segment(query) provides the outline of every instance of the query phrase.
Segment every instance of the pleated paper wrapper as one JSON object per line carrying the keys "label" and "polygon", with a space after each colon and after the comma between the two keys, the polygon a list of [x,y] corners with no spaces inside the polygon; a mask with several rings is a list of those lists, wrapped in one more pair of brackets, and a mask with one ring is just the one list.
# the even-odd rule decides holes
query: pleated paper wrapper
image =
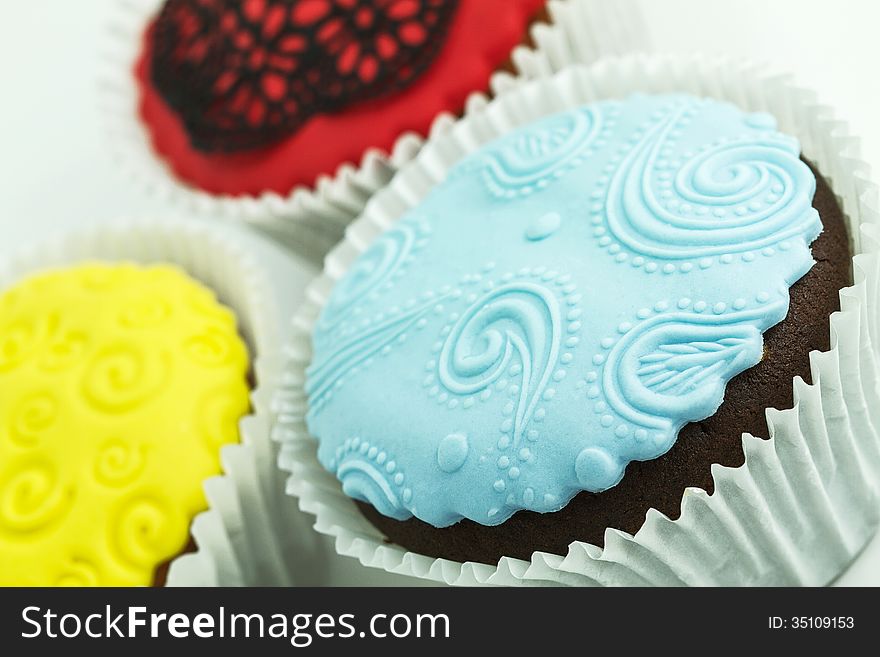
{"label": "pleated paper wrapper", "polygon": [[[100,82],[101,110],[106,122],[108,144],[124,175],[151,195],[158,196],[186,212],[251,224],[318,265],[330,249],[341,240],[348,224],[361,213],[372,194],[387,185],[396,172],[417,154],[424,140],[414,133],[403,134],[388,154],[378,149],[366,150],[359,163],[342,163],[334,174],[320,176],[313,187],[298,186],[285,195],[269,192],[256,196],[230,196],[209,194],[179,180],[154,151],[146,128],[139,117],[137,84],[133,73],[146,27],[162,6],[162,0],[118,0],[103,46]],[[530,30],[538,50],[522,47],[516,49],[511,59],[517,74],[527,76],[554,70],[572,53],[583,61],[594,61],[604,54],[617,54],[645,47],[645,33],[634,0],[552,0],[547,4],[552,24],[536,23]],[[452,116],[441,113],[431,127],[431,135],[444,132],[454,120]],[[589,27],[585,30],[570,31],[573,24]],[[470,102],[479,102],[486,97],[477,93]]]}
{"label": "pleated paper wrapper", "polygon": [[[826,585],[850,563],[874,532],[880,515],[880,392],[878,388],[878,346],[880,342],[880,235],[876,188],[869,181],[869,167],[859,159],[859,141],[814,94],[758,65],[696,56],[633,56],[606,59],[590,67],[576,64],[578,58],[565,41],[556,48],[526,57],[539,78],[531,81],[501,75],[494,81],[498,96],[491,104],[476,98],[464,118],[434,136],[386,188],[377,193],[348,231],[344,242],[329,254],[323,275],[309,287],[288,347],[284,386],[276,392],[273,437],[283,443],[280,465],[291,474],[288,485],[302,509],[316,516],[315,529],[335,537],[337,552],[386,571],[461,585]],[[766,111],[778,117],[779,129],[800,139],[804,156],[816,165],[838,196],[847,217],[853,249],[854,285],[840,291],[841,310],[830,317],[831,350],[810,354],[812,385],[799,378],[792,380],[794,408],[767,411],[769,437],[742,436],[745,464],[737,469],[713,465],[714,494],[693,487],[684,491],[679,519],[672,520],[652,509],[636,535],[606,529],[603,548],[575,540],[564,554],[534,553],[530,560],[503,557],[495,566],[430,558],[387,543],[316,460],[316,444],[306,429],[305,369],[311,358],[311,329],[332,288],[359,254],[431,189],[459,159],[490,140],[537,118],[600,99],[624,97],[633,92],[685,92],[732,102],[747,111]],[[553,75],[567,57],[573,63]]]}
{"label": "pleated paper wrapper", "polygon": [[214,291],[222,302],[235,312],[240,330],[248,346],[256,385],[252,393],[252,412],[240,422],[241,443],[222,447],[221,458],[224,474],[208,479],[204,485],[210,509],[196,516],[191,529],[198,551],[176,558],[169,569],[168,585],[219,585],[294,584],[291,562],[311,533],[303,515],[284,498],[284,478],[275,465],[278,449],[269,439],[269,395],[279,376],[280,350],[279,312],[269,277],[255,257],[238,245],[230,232],[200,221],[166,222],[140,219],[86,227],[19,250],[0,264],[0,290],[10,286],[29,274],[48,268],[72,265],[90,260],[175,264]]}

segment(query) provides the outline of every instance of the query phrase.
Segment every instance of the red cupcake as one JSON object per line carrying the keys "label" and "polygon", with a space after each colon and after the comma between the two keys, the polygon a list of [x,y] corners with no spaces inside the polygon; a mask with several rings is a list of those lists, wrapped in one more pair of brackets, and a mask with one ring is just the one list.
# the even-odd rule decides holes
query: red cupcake
{"label": "red cupcake", "polygon": [[543,7],[545,0],[168,0],[146,30],[136,68],[140,116],[148,130],[153,147],[180,180],[215,195],[259,195],[267,191],[283,195],[298,186],[312,186],[321,174],[332,174],[341,163],[358,161],[366,150],[377,148],[389,153],[398,138],[409,130],[424,135],[435,117],[442,112],[459,113],[470,92],[487,90],[490,76],[509,59],[511,50],[523,40],[529,25]]}
{"label": "red cupcake", "polygon": [[[169,200],[180,210],[254,224],[315,262],[319,263],[366,204],[421,147],[423,135],[448,128],[467,103],[479,104],[486,94],[503,92],[507,78],[493,74],[498,70],[529,78],[557,70],[559,57],[570,50],[586,61],[644,46],[644,32],[633,0],[382,0],[131,0],[114,4],[116,15],[108,30],[101,100],[110,144],[120,169],[153,195]],[[579,25],[581,39],[559,42],[564,25]],[[545,16],[549,25],[534,24]]]}

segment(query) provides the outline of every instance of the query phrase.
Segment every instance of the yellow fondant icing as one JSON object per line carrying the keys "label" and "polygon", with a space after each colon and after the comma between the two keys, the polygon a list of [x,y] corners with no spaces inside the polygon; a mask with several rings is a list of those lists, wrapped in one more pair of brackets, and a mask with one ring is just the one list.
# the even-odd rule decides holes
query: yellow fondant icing
{"label": "yellow fondant icing", "polygon": [[150,585],[157,567],[186,548],[192,517],[207,506],[202,487],[205,478],[221,473],[219,447],[238,440],[238,419],[248,411],[248,351],[237,333],[235,315],[218,303],[211,292],[171,266],[91,263],[32,276],[0,295],[0,585]]}

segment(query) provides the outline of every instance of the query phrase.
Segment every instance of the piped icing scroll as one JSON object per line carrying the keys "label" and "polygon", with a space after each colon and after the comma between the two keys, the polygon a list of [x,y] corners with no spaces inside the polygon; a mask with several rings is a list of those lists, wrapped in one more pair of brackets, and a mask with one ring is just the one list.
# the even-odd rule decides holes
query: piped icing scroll
{"label": "piped icing scroll", "polygon": [[314,358],[308,374],[309,430],[319,439],[319,461],[338,476],[346,493],[397,519],[415,517],[442,528],[465,517],[488,526],[500,523],[522,508],[546,513],[560,509],[580,490],[599,492],[618,484],[629,461],[654,459],[671,448],[682,425],[711,416],[722,402],[727,381],[762,359],[762,333],[786,317],[789,287],[813,266],[810,245],[822,228],[812,202],[816,180],[801,158],[798,140],[778,132],[771,115],[745,113],[731,104],[681,95],[636,95],[622,101],[607,101],[554,115],[514,131],[474,152],[356,261],[331,294],[314,333]]}
{"label": "piped icing scroll", "polygon": [[91,263],[37,274],[0,293],[0,585],[150,585],[158,567],[185,549],[193,516],[207,507],[203,489],[205,479],[221,473],[220,448],[238,440],[238,420],[249,409],[248,356],[232,313],[216,301],[214,294],[173,267]]}

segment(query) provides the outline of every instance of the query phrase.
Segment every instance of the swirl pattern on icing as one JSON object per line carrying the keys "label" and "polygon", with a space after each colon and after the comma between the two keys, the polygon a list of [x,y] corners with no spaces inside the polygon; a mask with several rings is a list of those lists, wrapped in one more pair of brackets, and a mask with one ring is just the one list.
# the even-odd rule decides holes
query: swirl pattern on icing
{"label": "swirl pattern on icing", "polygon": [[210,326],[198,334],[186,339],[184,346],[185,352],[194,360],[201,365],[208,367],[219,367],[235,361],[237,336],[231,336],[226,332],[216,327]]}
{"label": "swirl pattern on icing", "polygon": [[[318,459],[340,479],[344,492],[397,519],[415,517],[442,528],[465,517],[486,525],[500,524],[518,510],[557,511],[580,490],[600,492],[617,484],[630,461],[655,458],[669,449],[683,424],[710,416],[722,402],[727,381],[762,358],[762,333],[786,317],[789,286],[812,266],[809,245],[822,227],[812,202],[816,182],[794,139],[777,132],[772,116],[746,113],[729,104],[679,95],[639,96],[571,110],[520,128],[472,153],[354,264],[332,292],[313,336],[314,356],[308,372],[308,428],[319,440]],[[415,225],[426,237],[418,242],[412,235]]]}
{"label": "swirl pattern on icing", "polygon": [[698,109],[686,103],[678,104],[662,120],[644,126],[644,136],[627,144],[629,152],[621,161],[610,181],[605,199],[605,216],[611,234],[634,253],[663,259],[696,258],[757,249],[816,228],[820,225],[818,215],[811,205],[816,180],[799,159],[798,143],[782,137],[768,138],[758,135],[722,137],[680,162],[670,162],[677,136],[681,135]]}
{"label": "swirl pattern on icing", "polygon": [[46,346],[46,350],[41,356],[39,362],[40,367],[48,372],[55,373],[72,368],[77,365],[84,356],[88,347],[88,338],[84,333],[77,331],[70,331],[54,337]]}
{"label": "swirl pattern on icing", "polygon": [[336,451],[331,467],[342,482],[344,491],[351,497],[368,502],[388,516],[403,519],[411,516],[406,506],[411,500],[411,490],[405,486],[406,478],[394,458],[379,446],[355,437],[345,441]]}
{"label": "swirl pattern on icing", "polygon": [[110,551],[119,561],[135,568],[155,568],[175,547],[176,541],[171,528],[175,525],[185,521],[173,503],[160,501],[149,496],[140,496],[125,500],[111,516]]}
{"label": "swirl pattern on icing", "polygon": [[220,473],[219,448],[238,439],[238,419],[248,410],[247,351],[236,332],[235,317],[218,303],[212,293],[173,267],[88,264],[45,272],[26,279],[0,295],[0,327],[10,329],[1,348],[4,366],[0,367],[0,585],[150,585],[156,568],[181,551],[188,541],[190,520],[206,506],[202,485],[206,478]]}
{"label": "swirl pattern on icing", "polygon": [[47,461],[42,460],[28,464],[22,464],[16,472],[10,474],[0,484],[0,529],[12,533],[28,535],[47,532],[57,525],[68,513],[74,500],[74,492],[72,487],[61,482],[55,468]]}
{"label": "swirl pattern on icing", "polygon": [[49,335],[54,332],[59,320],[56,314],[50,314],[36,320],[29,317],[18,317],[16,312],[16,305],[9,303],[5,304],[8,309],[4,314],[16,318],[12,321],[7,321],[0,325],[0,372],[8,372],[27,362],[45,341]]}
{"label": "swirl pattern on icing", "polygon": [[120,343],[101,350],[87,367],[83,379],[83,397],[97,409],[103,412],[125,412],[140,405],[159,393],[165,384],[170,374],[169,355],[161,350],[150,348],[146,345],[138,346],[127,343]]}
{"label": "swirl pattern on icing", "polygon": [[59,573],[51,584],[52,586],[61,587],[94,587],[100,585],[101,579],[97,567],[92,563],[85,559],[74,557],[60,569]]}
{"label": "swirl pattern on icing", "polygon": [[122,488],[137,482],[147,462],[147,448],[142,445],[135,445],[121,439],[111,439],[100,448],[96,456],[94,474],[95,480],[106,486]]}
{"label": "swirl pattern on icing", "polygon": [[172,307],[163,299],[150,296],[133,300],[131,305],[123,309],[120,314],[120,323],[127,328],[138,328],[153,327],[159,325],[171,315]]}
{"label": "swirl pattern on icing", "polygon": [[26,396],[13,408],[8,421],[8,434],[13,443],[21,447],[31,447],[38,444],[41,436],[47,431],[58,421],[59,409],[59,403],[55,396],[49,391],[43,391]]}
{"label": "swirl pattern on icing", "polygon": [[477,157],[487,187],[495,195],[501,198],[514,198],[528,195],[547,186],[554,180],[579,167],[593,152],[592,148],[605,128],[605,135],[613,124],[613,118],[606,119],[608,125],[603,125],[603,115],[588,107],[578,111],[557,115],[543,125],[541,129],[517,131],[503,140],[496,148]]}
{"label": "swirl pattern on icing", "polygon": [[355,264],[335,289],[332,298],[328,301],[321,319],[322,325],[326,328],[333,326],[344,319],[348,313],[359,314],[359,302],[376,299],[380,293],[393,288],[395,280],[404,274],[407,266],[413,262],[413,253],[424,247],[430,230],[426,224],[413,217],[408,220],[399,222],[397,226],[383,234]]}
{"label": "swirl pattern on icing", "polygon": [[456,322],[443,345],[438,361],[438,378],[444,389],[456,395],[467,396],[482,392],[513,370],[521,382],[510,429],[514,446],[520,444],[523,431],[540,401],[559,356],[561,323],[559,306],[555,296],[538,285],[510,283],[493,289],[468,308]]}

